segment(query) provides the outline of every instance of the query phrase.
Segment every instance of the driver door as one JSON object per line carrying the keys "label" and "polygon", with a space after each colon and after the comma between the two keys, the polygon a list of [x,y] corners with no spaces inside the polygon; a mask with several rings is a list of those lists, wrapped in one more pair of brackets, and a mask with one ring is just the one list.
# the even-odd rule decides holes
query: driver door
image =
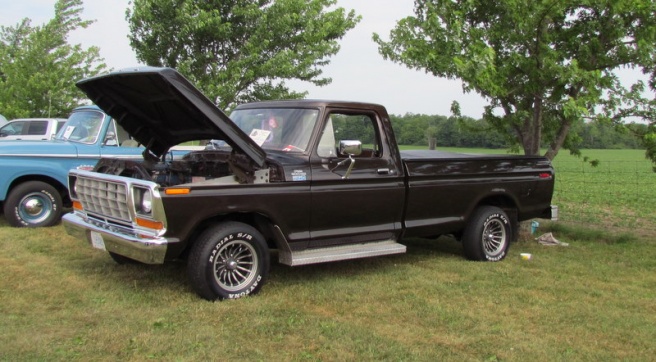
{"label": "driver door", "polygon": [[[378,115],[374,112],[353,111],[346,109],[328,109],[324,119],[323,130],[318,144],[311,157],[312,177],[311,190],[312,206],[310,247],[323,247],[395,239],[400,229],[404,193],[403,174],[399,164],[394,162],[387,147],[384,147],[381,138],[381,123]],[[348,155],[340,154],[338,147],[341,140],[360,141],[362,144],[362,153],[352,156],[352,162]],[[347,172],[353,161],[353,167],[347,177]]]}

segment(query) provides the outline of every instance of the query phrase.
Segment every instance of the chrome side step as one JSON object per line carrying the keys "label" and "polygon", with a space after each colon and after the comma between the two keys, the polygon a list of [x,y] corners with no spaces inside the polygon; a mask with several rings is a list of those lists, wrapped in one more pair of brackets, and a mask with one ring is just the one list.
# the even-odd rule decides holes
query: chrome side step
{"label": "chrome side step", "polygon": [[279,262],[286,265],[293,266],[312,264],[335,261],[354,259],[395,254],[406,253],[406,246],[398,243],[393,240],[387,240],[385,241],[373,242],[332,247],[313,249],[301,251],[280,251],[279,256]]}

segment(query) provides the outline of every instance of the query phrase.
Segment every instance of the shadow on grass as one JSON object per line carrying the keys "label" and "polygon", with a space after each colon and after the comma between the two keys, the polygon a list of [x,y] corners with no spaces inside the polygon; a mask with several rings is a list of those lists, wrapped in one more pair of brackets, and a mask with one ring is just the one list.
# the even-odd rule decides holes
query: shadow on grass
{"label": "shadow on grass", "polygon": [[119,264],[113,261],[108,254],[100,254],[91,258],[75,260],[68,264],[69,268],[80,275],[99,280],[101,284],[111,285],[110,289],[126,294],[138,290],[149,294],[158,293],[162,291],[176,293],[194,293],[187,280],[186,263],[182,261],[168,262],[162,265],[151,265],[138,263],[132,264]]}
{"label": "shadow on grass", "polygon": [[[292,267],[278,263],[278,253],[272,250],[268,284],[291,285],[313,284],[321,281],[355,277],[362,278],[394,271],[405,266],[410,267],[418,263],[452,259],[461,259],[465,262],[460,243],[451,238],[443,237],[438,239],[429,239],[411,238],[402,241],[407,247],[407,253],[403,254],[324,263]],[[93,251],[91,257],[66,259],[66,268],[79,275],[98,280],[100,284],[108,284],[104,287],[126,295],[137,290],[153,297],[162,292],[195,294],[187,278],[186,261],[178,261],[168,262],[162,265],[132,264],[117,264],[105,253]]]}
{"label": "shadow on grass", "polygon": [[364,276],[381,273],[390,268],[405,265],[411,265],[421,262],[433,260],[460,258],[465,261],[460,243],[450,238],[443,237],[439,239],[430,239],[410,238],[402,240],[401,243],[407,246],[407,252],[403,254],[339,261],[291,267],[277,263],[277,252],[272,253],[271,274],[276,280],[293,283],[310,283],[328,278],[345,277],[355,275]]}
{"label": "shadow on grass", "polygon": [[545,225],[546,232],[552,232],[561,235],[565,238],[572,240],[576,240],[609,244],[624,244],[637,242],[642,239],[635,234],[626,232],[618,233],[614,233],[604,229],[592,229],[576,225],[567,224],[559,222],[550,222]]}

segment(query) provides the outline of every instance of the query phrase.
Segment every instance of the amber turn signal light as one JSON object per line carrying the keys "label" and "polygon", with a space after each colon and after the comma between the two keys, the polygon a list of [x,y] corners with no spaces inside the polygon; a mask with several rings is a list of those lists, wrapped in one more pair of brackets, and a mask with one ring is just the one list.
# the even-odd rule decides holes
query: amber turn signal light
{"label": "amber turn signal light", "polygon": [[139,226],[148,228],[153,229],[160,230],[164,228],[163,224],[162,222],[149,220],[148,219],[136,218],[136,222]]}
{"label": "amber turn signal light", "polygon": [[73,207],[73,209],[78,210],[83,210],[82,204],[78,201],[73,201],[72,205]]}
{"label": "amber turn signal light", "polygon": [[183,195],[191,193],[189,188],[168,188],[166,189],[165,190],[165,194],[168,195]]}

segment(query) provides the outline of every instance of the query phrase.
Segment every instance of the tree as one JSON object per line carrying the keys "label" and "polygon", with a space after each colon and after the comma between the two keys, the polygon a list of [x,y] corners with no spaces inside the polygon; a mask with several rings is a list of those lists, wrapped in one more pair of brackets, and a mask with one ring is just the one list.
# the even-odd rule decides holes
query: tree
{"label": "tree", "polygon": [[343,8],[325,9],[335,4],[336,0],[133,0],[133,10],[128,9],[127,14],[131,32],[129,38],[139,60],[153,66],[166,66],[176,68],[196,85],[221,108],[230,108],[237,104],[249,101],[274,99],[300,98],[306,94],[292,91],[285,84],[285,80],[296,79],[310,82],[319,86],[328,84],[332,79],[323,77],[321,67],[329,63],[328,57],[339,51],[338,41],[361,20],[353,11],[346,14]]}
{"label": "tree", "polygon": [[434,150],[436,149],[437,141],[437,137],[439,133],[439,128],[436,126],[428,126],[430,127],[426,128],[425,134],[427,138],[429,151],[430,150]]}
{"label": "tree", "polygon": [[431,0],[415,2],[415,15],[400,20],[391,32],[389,42],[383,41],[377,33],[372,36],[384,58],[443,77],[462,80],[464,91],[475,91],[489,101],[482,117],[500,131],[513,134],[515,143],[523,148],[525,154],[537,155],[544,137],[549,145],[545,155],[552,160],[562,147],[576,151],[576,135],[572,127],[587,118],[611,118],[623,112],[621,99],[635,91],[622,85],[615,72],[620,67],[637,67],[649,72],[656,64],[656,3],[651,0],[496,0]]}
{"label": "tree", "polygon": [[[638,82],[629,90],[624,93],[609,100],[610,108],[617,107],[616,105],[621,103],[624,106],[620,112],[607,117],[616,123],[620,120],[630,117],[639,119],[645,122],[646,125],[629,124],[627,127],[637,137],[641,144],[646,150],[646,156],[654,165],[653,169],[656,173],[656,97],[648,99],[643,95],[646,86],[643,82]],[[652,92],[656,92],[656,67],[651,69],[651,74],[649,84],[649,88]],[[647,73],[649,69],[644,69],[643,72]]]}
{"label": "tree", "polygon": [[86,77],[102,72],[105,68],[97,47],[91,47],[85,50],[79,45],[71,45],[66,42],[69,33],[79,28],[86,28],[93,22],[79,18],[82,11],[82,0],[59,0],[55,5],[55,16],[44,25],[32,27],[29,19],[25,18],[13,27],[0,27],[0,112],[8,118],[31,117],[67,117],[71,110],[87,98],[75,86],[75,82]]}

